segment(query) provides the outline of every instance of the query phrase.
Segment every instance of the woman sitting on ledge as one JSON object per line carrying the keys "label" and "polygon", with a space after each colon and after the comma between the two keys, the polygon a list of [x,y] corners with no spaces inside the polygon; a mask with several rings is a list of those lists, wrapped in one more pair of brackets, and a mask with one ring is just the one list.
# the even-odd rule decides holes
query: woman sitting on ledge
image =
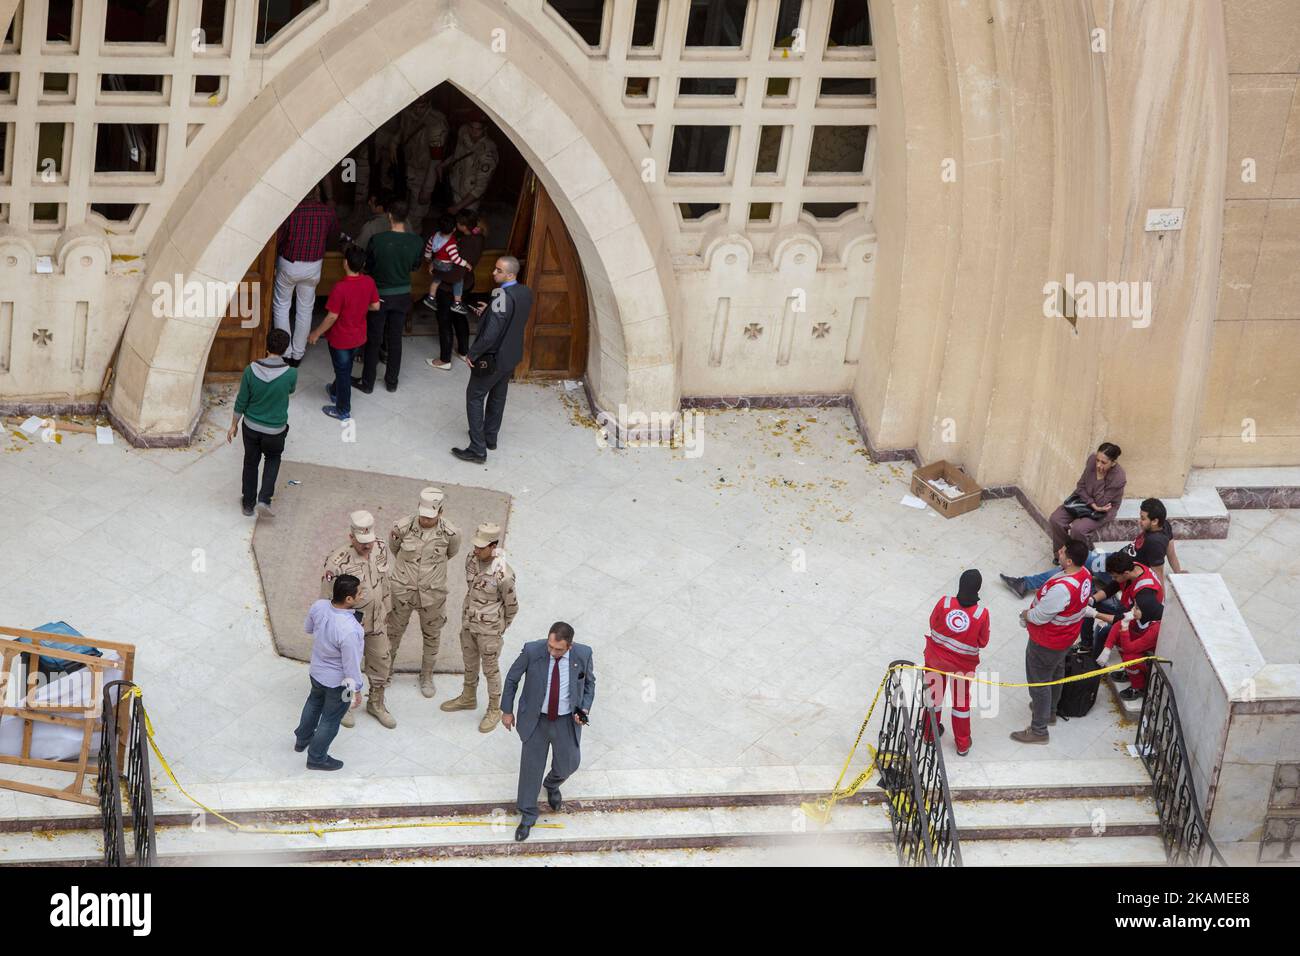
{"label": "woman sitting on ledge", "polygon": [[1113,443],[1103,442],[1089,458],[1073,494],[1050,516],[1049,523],[1054,555],[1071,538],[1083,541],[1091,548],[1098,530],[1116,518],[1126,484],[1126,475],[1117,462],[1122,450]]}

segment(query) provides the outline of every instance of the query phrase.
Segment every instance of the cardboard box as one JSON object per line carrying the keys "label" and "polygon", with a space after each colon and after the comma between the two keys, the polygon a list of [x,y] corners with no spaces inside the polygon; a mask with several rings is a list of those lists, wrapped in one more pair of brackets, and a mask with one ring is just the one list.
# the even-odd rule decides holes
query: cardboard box
{"label": "cardboard box", "polygon": [[[947,519],[978,509],[983,491],[961,468],[943,459],[914,470],[911,483],[911,493],[927,503]],[[941,478],[950,484],[959,487],[962,493],[952,499],[928,482],[934,478]]]}

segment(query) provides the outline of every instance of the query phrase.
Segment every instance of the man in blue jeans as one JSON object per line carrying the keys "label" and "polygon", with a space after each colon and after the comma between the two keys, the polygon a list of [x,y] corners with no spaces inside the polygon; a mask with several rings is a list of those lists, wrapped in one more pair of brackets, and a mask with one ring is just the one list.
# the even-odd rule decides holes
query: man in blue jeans
{"label": "man in blue jeans", "polygon": [[[1148,498],[1141,502],[1139,516],[1139,532],[1132,543],[1119,550],[1128,552],[1136,561],[1154,569],[1160,569],[1163,581],[1163,566],[1168,556],[1175,571],[1181,570],[1172,552],[1172,542],[1166,508],[1160,499]],[[1033,593],[1057,572],[1057,567],[1039,573],[1019,578],[1001,574],[1002,582],[1020,598]],[[1096,578],[1104,590],[1112,592],[1114,583],[1105,566],[1108,554],[1096,551],[1090,551],[1086,567]]]}
{"label": "man in blue jeans", "polygon": [[361,666],[364,650],[364,632],[354,608],[361,583],[355,575],[341,574],[333,580],[332,600],[320,599],[313,603],[305,623],[305,632],[314,636],[309,672],[311,689],[295,733],[295,752],[308,751],[306,767],[313,770],[332,771],[342,769],[343,762],[330,756],[328,750],[339,730],[341,721],[350,706],[356,708],[361,702],[362,673]]}
{"label": "man in blue jeans", "polygon": [[325,387],[330,403],[321,408],[324,414],[341,421],[349,421],[352,382],[351,373],[354,354],[367,342],[367,314],[380,310],[381,300],[373,279],[361,273],[365,263],[365,254],[354,245],[344,253],[345,275],[334,286],[327,301],[327,313],[321,324],[308,337],[308,345],[314,345],[323,335],[328,343],[335,380]]}

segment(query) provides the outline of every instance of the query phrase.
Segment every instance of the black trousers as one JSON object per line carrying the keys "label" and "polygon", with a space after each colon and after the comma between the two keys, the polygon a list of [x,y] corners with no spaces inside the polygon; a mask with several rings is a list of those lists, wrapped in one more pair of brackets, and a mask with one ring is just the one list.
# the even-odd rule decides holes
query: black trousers
{"label": "black trousers", "polygon": [[[242,474],[242,500],[245,507],[253,507],[256,499],[269,504],[272,499],[287,435],[288,427],[278,434],[268,434],[250,429],[245,419],[242,430],[245,453]],[[264,456],[266,465],[262,470],[261,491],[258,495],[258,476],[259,466]]]}
{"label": "black trousers", "polygon": [[368,313],[367,322],[367,340],[365,345],[363,371],[361,376],[362,386],[366,389],[374,388],[376,379],[380,345],[382,340],[387,350],[385,383],[392,388],[397,386],[401,368],[402,344],[406,316],[411,304],[409,293],[400,293],[381,298],[379,311]]}
{"label": "black trousers", "polygon": [[470,375],[466,391],[467,419],[470,436],[469,451],[477,455],[486,456],[488,443],[496,444],[503,417],[509,382],[514,370],[513,366],[507,369],[500,369],[492,375],[478,376]]}
{"label": "black trousers", "polygon": [[463,356],[469,352],[469,335],[468,318],[467,314],[451,312],[453,297],[446,291],[444,283],[436,297],[437,307],[437,316],[440,350],[440,362],[446,363],[451,361],[454,336],[457,354]]}

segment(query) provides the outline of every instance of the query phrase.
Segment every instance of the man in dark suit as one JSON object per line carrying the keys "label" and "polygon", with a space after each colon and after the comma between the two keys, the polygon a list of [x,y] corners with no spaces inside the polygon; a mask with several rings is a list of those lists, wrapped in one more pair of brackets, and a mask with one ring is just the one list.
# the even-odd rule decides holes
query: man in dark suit
{"label": "man in dark suit", "polygon": [[[470,444],[464,448],[452,448],[452,454],[461,460],[478,464],[485,463],[487,451],[495,449],[505,407],[508,385],[515,367],[522,360],[524,333],[533,302],[532,291],[518,282],[519,260],[511,255],[497,259],[493,272],[494,280],[500,284],[493,292],[491,304],[478,310],[483,323],[465,360],[471,369],[466,395]],[[486,398],[486,422],[484,411]]]}
{"label": "man in dark suit", "polygon": [[[515,841],[525,841],[538,816],[538,798],[540,787],[545,786],[551,810],[559,811],[562,805],[560,786],[579,767],[581,731],[594,699],[595,682],[591,647],[573,642],[574,628],[565,622],[554,623],[546,640],[527,642],[505,678],[501,704],[503,725],[508,731],[518,725],[522,748],[517,804],[522,819],[515,832]],[[513,712],[514,696],[521,678],[525,678],[517,722]],[[549,750],[553,754],[550,772],[543,778]]]}

